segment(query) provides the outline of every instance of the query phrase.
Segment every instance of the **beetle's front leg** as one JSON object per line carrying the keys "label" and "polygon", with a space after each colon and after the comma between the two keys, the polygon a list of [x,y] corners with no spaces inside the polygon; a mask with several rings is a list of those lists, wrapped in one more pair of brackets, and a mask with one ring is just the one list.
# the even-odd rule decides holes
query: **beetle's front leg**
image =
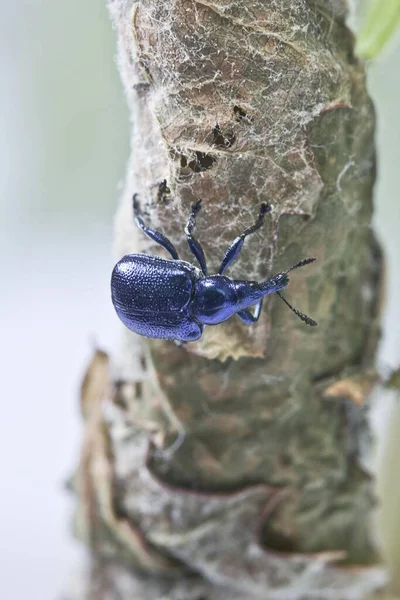
{"label": "beetle's front leg", "polygon": [[262,225],[264,221],[265,215],[271,211],[271,206],[266,203],[262,203],[260,209],[259,215],[257,220],[253,225],[248,228],[239,236],[233,241],[226,252],[219,269],[218,273],[222,275],[227,268],[235,261],[239,254],[246,238],[247,237],[257,231]]}
{"label": "beetle's front leg", "polygon": [[262,298],[255,306],[255,309],[253,315],[249,309],[244,309],[235,314],[245,323],[249,325],[251,325],[258,321],[261,312],[263,300]]}

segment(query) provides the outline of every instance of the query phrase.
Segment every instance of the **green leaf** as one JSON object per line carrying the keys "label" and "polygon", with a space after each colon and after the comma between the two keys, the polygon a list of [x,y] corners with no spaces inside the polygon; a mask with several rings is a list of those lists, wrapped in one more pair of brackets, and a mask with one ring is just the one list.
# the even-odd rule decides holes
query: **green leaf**
{"label": "green leaf", "polygon": [[360,56],[369,59],[378,55],[384,46],[394,35],[400,26],[400,0],[372,0],[367,15],[365,22],[358,36],[356,47],[356,53]]}

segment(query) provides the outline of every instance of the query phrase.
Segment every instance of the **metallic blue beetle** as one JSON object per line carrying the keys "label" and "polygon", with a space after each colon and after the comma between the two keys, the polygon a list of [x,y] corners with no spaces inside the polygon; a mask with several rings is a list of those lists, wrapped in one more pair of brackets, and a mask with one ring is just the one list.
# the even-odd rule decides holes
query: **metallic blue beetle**
{"label": "metallic blue beetle", "polygon": [[[135,221],[145,234],[169,252],[173,260],[139,254],[130,254],[123,257],[114,268],[111,281],[112,300],[119,318],[129,329],[141,335],[152,338],[160,338],[185,342],[197,340],[201,337],[205,325],[216,325],[236,315],[249,326],[259,319],[264,296],[275,292],[303,322],[311,326],[317,326],[316,322],[291,306],[280,293],[289,283],[288,272],[313,262],[316,258],[307,258],[297,263],[285,272],[279,273],[262,282],[232,280],[222,274],[239,255],[246,237],[258,230],[262,225],[266,214],[271,210],[270,205],[262,203],[257,221],[232,242],[225,254],[217,275],[208,276],[204,252],[201,245],[192,235],[195,226],[196,216],[201,208],[201,199],[194,203],[185,229],[185,233],[190,250],[197,260],[201,270],[186,261],[180,260],[175,247],[163,234],[147,227],[140,215],[137,195],[133,196],[133,210]],[[248,308],[252,306],[256,306],[253,314]]]}

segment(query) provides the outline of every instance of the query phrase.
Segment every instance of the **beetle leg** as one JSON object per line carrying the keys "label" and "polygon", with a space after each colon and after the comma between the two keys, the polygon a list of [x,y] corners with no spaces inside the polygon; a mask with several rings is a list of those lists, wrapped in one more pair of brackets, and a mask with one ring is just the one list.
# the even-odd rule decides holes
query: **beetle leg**
{"label": "beetle leg", "polygon": [[200,266],[202,271],[205,276],[207,275],[207,270],[206,261],[203,249],[200,243],[193,237],[192,233],[196,223],[196,217],[197,213],[201,210],[201,199],[199,199],[191,206],[191,212],[188,219],[185,229],[186,238],[190,249],[192,253],[196,258]]}
{"label": "beetle leg", "polygon": [[249,325],[251,325],[258,321],[261,312],[263,300],[262,298],[255,306],[255,309],[253,315],[249,309],[244,309],[236,313],[239,318],[245,323]]}
{"label": "beetle leg", "polygon": [[151,239],[160,245],[169,252],[173,259],[179,260],[177,251],[175,247],[169,239],[161,233],[146,226],[140,214],[139,201],[138,203],[137,194],[134,194],[133,199],[133,212],[135,221],[139,228]]}
{"label": "beetle leg", "polygon": [[178,340],[174,340],[174,344],[175,343],[177,347],[181,348],[185,347],[188,342],[186,341]]}
{"label": "beetle leg", "polygon": [[238,256],[242,248],[245,238],[250,235],[259,229],[260,229],[264,221],[265,215],[271,211],[271,205],[262,202],[260,209],[259,215],[257,220],[252,226],[248,228],[238,237],[233,241],[227,250],[220,266],[218,273],[220,275],[225,271]]}

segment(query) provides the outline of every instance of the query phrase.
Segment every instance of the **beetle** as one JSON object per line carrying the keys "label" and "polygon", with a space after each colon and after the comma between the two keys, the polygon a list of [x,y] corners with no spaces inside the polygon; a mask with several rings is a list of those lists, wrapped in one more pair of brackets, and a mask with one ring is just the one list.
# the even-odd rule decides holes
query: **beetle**
{"label": "beetle", "polygon": [[[264,296],[275,292],[298,317],[309,326],[317,326],[316,322],[290,305],[280,292],[288,286],[290,271],[314,262],[315,258],[307,258],[298,262],[286,271],[274,275],[263,282],[230,279],[223,274],[239,255],[246,238],[261,228],[266,215],[272,210],[268,203],[261,203],[258,219],[232,242],[225,254],[217,274],[208,275],[206,261],[202,246],[193,235],[197,214],[201,209],[201,199],[193,203],[185,229],[189,249],[196,259],[200,268],[179,258],[175,246],[161,233],[146,226],[141,215],[137,193],[133,197],[133,214],[137,225],[147,236],[160,245],[170,254],[171,260],[142,254],[127,254],[114,267],[111,280],[112,302],[121,321],[131,330],[143,336],[185,342],[199,340],[206,325],[218,325],[236,314],[245,324],[252,325],[259,319]],[[254,305],[254,312],[248,309]]]}

